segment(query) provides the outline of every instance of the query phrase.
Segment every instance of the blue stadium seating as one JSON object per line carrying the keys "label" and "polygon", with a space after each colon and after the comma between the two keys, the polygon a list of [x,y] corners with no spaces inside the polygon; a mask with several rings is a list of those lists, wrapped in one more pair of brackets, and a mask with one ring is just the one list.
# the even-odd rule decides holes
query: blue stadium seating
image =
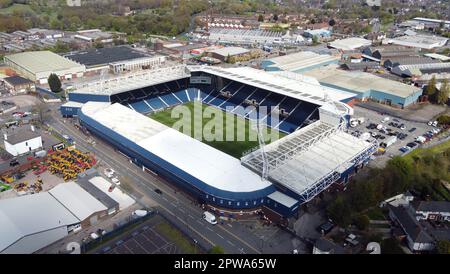
{"label": "blue stadium seating", "polygon": [[155,97],[150,99],[144,100],[155,110],[161,109],[167,107],[158,97]]}
{"label": "blue stadium seating", "polygon": [[136,101],[138,102],[130,103],[130,104],[133,109],[138,112],[143,113],[147,113],[152,111],[152,109],[143,101]]}
{"label": "blue stadium seating", "polygon": [[198,98],[199,94],[198,89],[189,88],[187,91],[188,92],[190,101],[193,101]]}
{"label": "blue stadium seating", "polygon": [[[318,119],[317,105],[292,98],[272,92],[232,81],[225,80],[223,91],[228,91],[233,95],[229,98],[222,96],[219,91],[208,85],[191,85],[188,88],[188,79],[180,80],[164,83],[111,96],[112,102],[118,102],[131,107],[139,112],[145,113],[194,100],[199,96],[204,103],[215,106],[228,111],[232,108],[232,113],[248,119],[253,119],[256,113],[264,124],[275,127],[281,131],[290,133],[301,127],[308,118],[312,120]],[[268,114],[259,109],[249,115],[236,106],[248,107],[244,103],[245,99],[256,100],[260,107],[266,106]],[[273,121],[273,114],[271,111],[273,106],[278,106],[284,109],[289,115],[285,118],[280,116],[278,121]]]}
{"label": "blue stadium seating", "polygon": [[163,95],[159,96],[161,100],[167,104],[167,105],[171,106],[180,104],[183,103],[179,101],[173,94],[174,93],[170,93]]}

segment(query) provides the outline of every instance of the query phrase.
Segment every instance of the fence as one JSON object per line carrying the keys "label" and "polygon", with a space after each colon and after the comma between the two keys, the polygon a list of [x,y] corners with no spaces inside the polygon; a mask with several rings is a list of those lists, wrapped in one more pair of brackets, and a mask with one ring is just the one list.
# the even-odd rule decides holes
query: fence
{"label": "fence", "polygon": [[156,214],[155,212],[150,212],[145,216],[140,218],[134,219],[132,219],[124,224],[118,226],[113,230],[103,235],[99,235],[99,238],[91,240],[91,241],[82,244],[81,249],[82,253],[85,253],[89,251],[94,249],[99,246],[103,243],[106,242],[123,233],[132,226],[135,225],[142,223],[148,220]]}

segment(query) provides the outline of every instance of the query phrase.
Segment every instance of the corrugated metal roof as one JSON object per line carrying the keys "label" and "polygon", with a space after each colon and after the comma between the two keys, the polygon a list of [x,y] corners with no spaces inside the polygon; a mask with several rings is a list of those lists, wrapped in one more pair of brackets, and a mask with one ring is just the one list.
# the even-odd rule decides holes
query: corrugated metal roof
{"label": "corrugated metal roof", "polygon": [[79,223],[78,219],[60,203],[47,192],[8,199],[0,200],[0,252],[7,248],[15,242],[26,236],[60,227],[66,226]]}
{"label": "corrugated metal roof", "polygon": [[91,215],[98,212],[102,211],[107,210],[107,207],[74,182],[70,182],[68,183],[60,184],[55,187],[48,192],[69,210],[73,214],[81,221],[85,220]]}
{"label": "corrugated metal roof", "polygon": [[48,51],[29,51],[5,56],[5,58],[10,60],[15,63],[16,63],[25,68],[29,71],[35,74],[40,72],[57,71],[70,69],[75,68],[85,69],[84,66],[72,61],[52,52]]}

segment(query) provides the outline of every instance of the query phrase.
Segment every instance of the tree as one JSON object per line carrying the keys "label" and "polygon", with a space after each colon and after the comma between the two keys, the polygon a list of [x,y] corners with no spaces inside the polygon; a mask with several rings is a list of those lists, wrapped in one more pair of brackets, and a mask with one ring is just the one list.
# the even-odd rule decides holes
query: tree
{"label": "tree", "polygon": [[48,110],[45,104],[41,103],[33,107],[32,112],[36,114],[37,118],[37,120],[40,124],[44,124],[47,120],[49,116],[49,112],[46,110]]}
{"label": "tree", "polygon": [[440,254],[450,254],[450,241],[446,240],[440,240],[442,241],[438,241],[437,246],[437,252]]}
{"label": "tree", "polygon": [[273,19],[275,22],[278,21],[278,16],[279,15],[275,14],[273,15]]}
{"label": "tree", "polygon": [[261,13],[258,17],[258,22],[264,22],[264,17]]}
{"label": "tree", "polygon": [[368,227],[370,223],[370,220],[368,216],[366,215],[359,215],[355,218],[354,222],[356,226],[359,230],[366,230]]}
{"label": "tree", "polygon": [[211,254],[225,254],[225,252],[223,248],[223,247],[216,245],[210,249],[208,253]]}
{"label": "tree", "polygon": [[61,82],[59,78],[56,74],[52,73],[48,78],[48,83],[50,88],[52,92],[57,93],[61,91],[61,86],[62,86]]}
{"label": "tree", "polygon": [[340,195],[328,206],[327,211],[328,214],[334,222],[338,225],[342,227],[346,227],[350,224],[351,220],[352,212],[347,202],[342,195]]}
{"label": "tree", "polygon": [[432,96],[436,91],[436,79],[434,75],[430,80],[425,90],[424,94],[428,96]]}
{"label": "tree", "polygon": [[328,22],[329,26],[333,27],[336,23],[334,19],[332,19]]}
{"label": "tree", "polygon": [[447,79],[444,79],[439,90],[435,91],[437,92],[436,97],[436,103],[439,104],[446,104],[448,101],[450,91],[450,87]]}

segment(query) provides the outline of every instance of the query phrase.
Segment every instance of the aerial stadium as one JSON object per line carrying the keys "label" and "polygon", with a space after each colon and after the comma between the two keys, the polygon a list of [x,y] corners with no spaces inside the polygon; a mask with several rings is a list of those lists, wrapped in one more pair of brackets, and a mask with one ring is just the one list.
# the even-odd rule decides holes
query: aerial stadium
{"label": "aerial stadium", "polygon": [[[77,116],[81,125],[93,134],[109,143],[145,171],[156,173],[201,202],[232,216],[238,212],[251,212],[264,207],[286,218],[297,212],[300,205],[309,201],[334,183],[345,183],[354,172],[366,164],[377,148],[377,144],[362,140],[346,133],[347,123],[354,110],[349,105],[356,95],[320,85],[315,79],[288,72],[271,73],[247,67],[228,68],[182,65],[127,75],[103,81],[85,84],[69,93],[69,102],[61,107],[62,116]],[[173,127],[177,120],[171,116],[172,110],[179,106],[184,106],[188,109],[212,107],[227,117],[234,117],[234,123],[244,124],[245,134],[256,133],[257,140],[240,141],[206,140],[194,136],[194,128],[183,133]],[[279,138],[267,140],[264,135],[275,132]],[[208,119],[199,126],[203,127],[208,123]]]}

